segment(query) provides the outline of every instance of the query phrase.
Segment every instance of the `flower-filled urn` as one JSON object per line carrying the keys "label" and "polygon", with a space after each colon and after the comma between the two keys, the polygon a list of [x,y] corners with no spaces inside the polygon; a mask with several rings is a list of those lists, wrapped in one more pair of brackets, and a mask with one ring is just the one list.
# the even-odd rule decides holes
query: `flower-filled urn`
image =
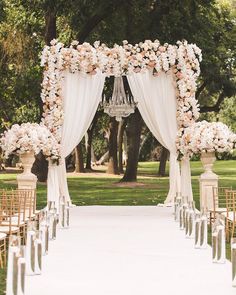
{"label": "flower-filled urn", "polygon": [[231,131],[226,125],[220,122],[212,122],[202,121],[193,124],[186,128],[181,128],[178,133],[177,141],[177,149],[179,153],[180,157],[189,157],[189,158],[193,155],[200,155],[202,166],[203,164],[204,172],[199,176],[200,188],[200,203],[201,207],[208,209],[212,209],[214,205],[214,199],[217,203],[217,196],[213,196],[213,192],[218,186],[218,176],[212,171],[213,165],[216,159],[215,154],[226,153],[231,153],[235,149],[236,145],[236,134]]}
{"label": "flower-filled urn", "polygon": [[35,155],[42,152],[48,160],[58,163],[60,157],[59,154],[59,145],[57,141],[53,135],[47,127],[42,124],[32,123],[24,123],[20,125],[16,124],[2,134],[2,136],[0,139],[0,143],[3,155],[6,159],[11,154],[15,154],[19,156],[21,162],[23,167],[23,172],[17,176],[18,188],[21,189],[36,189],[37,177],[31,172],[32,166],[35,160]]}

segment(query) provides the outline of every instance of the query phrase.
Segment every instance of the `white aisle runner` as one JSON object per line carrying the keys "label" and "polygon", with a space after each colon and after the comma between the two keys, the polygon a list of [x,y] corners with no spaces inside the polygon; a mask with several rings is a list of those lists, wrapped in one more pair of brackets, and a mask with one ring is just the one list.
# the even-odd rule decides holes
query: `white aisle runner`
{"label": "white aisle runner", "polygon": [[201,250],[195,250],[193,246],[193,240],[185,239],[183,231],[178,230],[178,224],[173,221],[172,208],[149,206],[132,206],[128,207],[120,206],[95,206],[91,207],[76,207],[71,210],[71,228],[67,230],[59,230],[57,240],[50,243],[49,255],[43,258],[43,275],[27,278],[27,295],[155,295],[159,294],[164,295],[212,295],[227,295],[236,294],[235,289],[231,287],[231,266],[229,262],[223,265],[213,264],[211,260],[211,249]]}

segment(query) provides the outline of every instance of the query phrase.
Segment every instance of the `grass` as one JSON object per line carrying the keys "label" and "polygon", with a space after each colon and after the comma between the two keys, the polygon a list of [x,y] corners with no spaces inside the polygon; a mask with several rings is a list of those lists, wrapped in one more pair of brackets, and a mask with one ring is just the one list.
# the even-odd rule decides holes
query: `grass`
{"label": "grass", "polygon": [[[136,185],[121,185],[119,182],[122,176],[111,177],[103,173],[97,173],[96,176],[87,174],[77,176],[73,174],[68,174],[68,183],[71,197],[74,204],[82,206],[85,205],[155,205],[164,201],[168,191],[168,177],[157,177],[158,163],[154,162],[140,162],[138,169],[138,181]],[[214,172],[219,175],[219,186],[231,186],[236,190],[236,161],[217,161],[214,166]],[[199,188],[198,177],[203,172],[202,167],[200,162],[191,162],[193,192],[196,205],[199,209]],[[9,173],[7,174],[0,174],[0,189],[6,188],[8,189],[16,187],[16,174]],[[39,182],[37,192],[37,204],[38,208],[43,208],[46,204],[46,184]],[[0,270],[0,295],[4,295],[5,277],[5,270]],[[228,251],[229,253],[229,245],[227,245]]]}
{"label": "grass", "polygon": [[[158,165],[160,164],[153,162],[140,162],[138,169],[138,179],[137,186],[129,186],[123,187],[118,183],[122,176],[110,177],[105,174],[97,173],[98,177],[90,176],[89,173],[78,176],[71,174],[68,177],[68,183],[71,197],[73,202],[77,205],[155,205],[164,201],[168,192],[168,177],[157,177]],[[236,190],[236,161],[217,161],[214,166],[214,170],[219,176],[219,186],[231,186]],[[191,162],[193,192],[196,205],[199,209],[199,186],[198,177],[203,172],[202,167],[200,162]],[[38,184],[38,207],[41,208],[46,205],[46,184]],[[5,175],[5,181],[0,177],[0,187],[6,185],[11,186],[8,182],[10,176],[11,180],[15,179],[15,175]]]}

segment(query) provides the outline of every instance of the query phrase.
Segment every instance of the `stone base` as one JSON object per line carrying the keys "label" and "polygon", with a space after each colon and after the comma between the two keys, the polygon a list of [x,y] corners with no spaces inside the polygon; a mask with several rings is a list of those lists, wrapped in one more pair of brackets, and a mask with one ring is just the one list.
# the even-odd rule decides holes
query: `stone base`
{"label": "stone base", "polygon": [[37,177],[33,174],[26,174],[22,173],[17,176],[18,189],[36,189],[37,183]]}
{"label": "stone base", "polygon": [[200,189],[200,208],[204,208],[209,210],[214,208],[213,199],[213,187],[218,187],[218,176],[214,173],[204,173],[202,174],[201,174],[199,179]]}

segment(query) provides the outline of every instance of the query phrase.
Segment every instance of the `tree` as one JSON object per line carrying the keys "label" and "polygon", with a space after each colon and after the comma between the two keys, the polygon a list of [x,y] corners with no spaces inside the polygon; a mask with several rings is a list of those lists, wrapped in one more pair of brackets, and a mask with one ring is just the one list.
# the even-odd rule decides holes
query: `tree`
{"label": "tree", "polygon": [[118,166],[117,149],[117,143],[118,127],[118,123],[114,117],[112,117],[110,118],[109,129],[109,138],[108,143],[109,157],[107,173],[112,174],[119,174]]}
{"label": "tree", "polygon": [[75,172],[78,173],[85,173],[84,165],[83,152],[82,147],[82,143],[80,143],[76,146],[75,151]]}
{"label": "tree", "polygon": [[129,119],[128,120],[126,131],[127,135],[127,143],[128,149],[127,153],[128,153],[127,165],[125,173],[122,179],[120,180],[123,182],[127,182],[136,181],[137,179],[137,170],[139,154],[140,139],[142,124],[142,118],[138,110],[139,109],[136,109],[134,114],[130,115]]}
{"label": "tree", "polygon": [[[72,0],[65,1],[39,0],[5,0],[0,3],[0,72],[1,76],[0,87],[0,100],[1,106],[0,113],[2,121],[0,126],[2,130],[16,122],[20,123],[24,121],[40,121],[40,112],[42,105],[40,98],[40,85],[42,77],[42,70],[39,65],[39,55],[45,42],[47,43],[57,35],[61,41],[67,44],[74,39],[78,38],[82,41],[92,42],[99,39],[108,44],[119,43],[124,39],[128,39],[132,44],[146,39],[158,39],[162,42],[174,43],[178,40],[186,39],[190,42],[196,43],[203,50],[203,61],[201,65],[201,75],[198,89],[196,94],[200,104],[202,116],[212,118],[218,113],[226,120],[227,114],[223,115],[222,110],[235,95],[235,37],[236,33],[235,26],[235,5],[233,1],[195,0],[162,0],[158,1],[148,0],[121,0],[117,1],[107,0],[96,1]],[[101,134],[92,138],[95,151],[101,152],[100,156],[104,153],[105,145],[100,138]],[[129,161],[127,166],[137,167]],[[137,136],[138,133],[131,132],[130,136]],[[128,123],[132,125],[139,124],[139,122]],[[128,121],[136,120],[135,116]],[[95,135],[98,129],[95,125]],[[205,114],[211,111],[211,115]]]}
{"label": "tree", "polygon": [[118,131],[118,163],[118,167],[119,173],[123,173],[124,172],[123,167],[123,144],[124,134],[126,127],[127,123],[127,119],[125,118],[126,119],[121,119],[123,120],[119,122]]}
{"label": "tree", "polygon": [[165,176],[166,167],[166,163],[169,155],[169,151],[164,147],[162,149],[160,160],[160,162],[158,174],[160,176]]}
{"label": "tree", "polygon": [[101,116],[102,112],[102,110],[98,110],[100,111],[97,111],[90,126],[87,131],[87,136],[86,149],[87,153],[86,162],[86,170],[88,170],[92,171],[91,163],[92,155],[92,141],[95,128],[96,125],[98,121],[99,116]]}

